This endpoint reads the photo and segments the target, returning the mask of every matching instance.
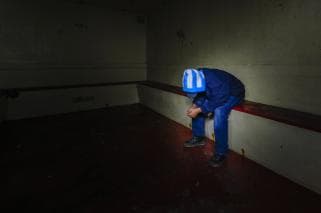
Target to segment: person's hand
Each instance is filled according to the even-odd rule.
[[[188,116],[192,118],[196,118],[199,113],[201,113],[201,108],[190,108],[187,114]]]
[[[187,109],[186,114],[187,115],[192,111],[190,110],[197,108],[197,107],[194,103],[192,106]]]

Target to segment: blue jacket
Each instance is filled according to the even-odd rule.
[[[207,114],[214,111],[217,107],[222,106],[228,100],[230,96],[234,96],[243,99],[245,95],[245,89],[243,83],[238,79],[234,76],[222,70],[205,68],[201,68],[197,70],[203,71],[205,77],[206,83],[206,91],[197,95],[193,101],[193,103],[200,107],[203,113]]]

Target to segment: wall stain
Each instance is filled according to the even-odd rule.
[[[80,23],[77,23],[73,25],[80,31],[83,32],[88,31],[88,25]]]
[[[283,12],[286,8],[286,7],[283,1],[281,0],[272,0],[273,7],[279,9],[281,9]]]
[[[57,32],[57,34],[63,34],[64,32],[64,30],[62,29],[58,29]]]
[[[181,41],[185,41],[186,39],[185,32],[181,29],[177,31],[176,34],[179,40]]]
[[[145,24],[146,23],[146,19],[145,16],[139,15],[141,16],[136,16],[136,20],[138,24]]]

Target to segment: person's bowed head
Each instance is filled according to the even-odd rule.
[[[186,94],[188,98],[189,98],[194,102],[198,94],[198,93],[205,92],[206,88],[206,84],[205,77],[202,71],[201,71],[194,69],[187,69],[184,71],[182,83],[183,86],[183,90]],[[201,108],[197,106],[197,105],[193,103],[194,104],[190,107],[189,107],[186,113],[186,115],[192,118],[196,118],[198,114],[202,112]]]

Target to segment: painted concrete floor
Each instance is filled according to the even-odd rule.
[[[5,212],[109,212],[216,212],[221,213],[256,212],[321,212],[321,196],[306,189],[280,176],[241,156],[231,152],[226,163],[223,167],[215,169],[208,166],[207,161],[212,153],[212,142],[208,141],[207,146],[200,148],[183,148],[183,142],[191,136],[190,130],[139,105],[132,105],[98,110],[10,122],[1,127],[1,166],[5,180],[5,186],[2,192],[4,204],[0,208],[6,208]]]

